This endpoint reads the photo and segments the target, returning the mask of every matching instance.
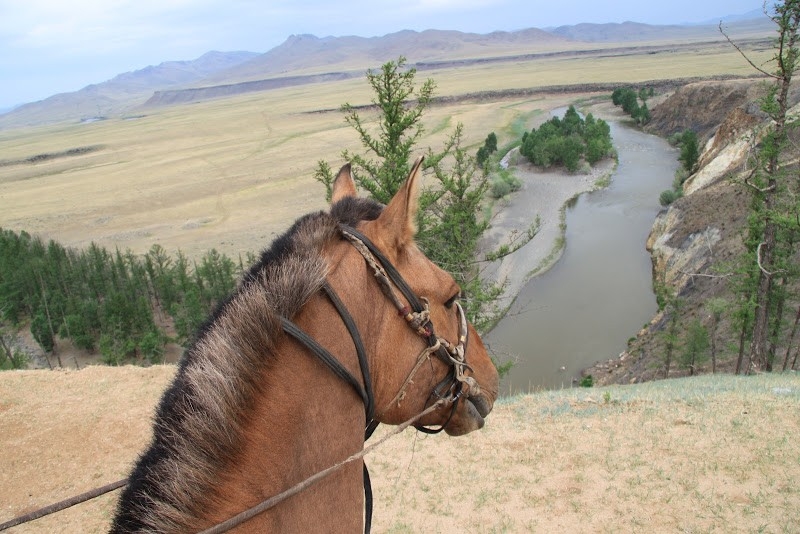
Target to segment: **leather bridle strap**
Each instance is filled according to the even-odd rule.
[[[401,315],[416,332],[426,340],[428,348],[420,354],[417,364],[391,404],[403,397],[405,388],[424,359],[431,353],[435,354],[445,363],[450,366],[450,370],[443,380],[434,388],[428,400],[433,397],[450,401],[452,405],[447,421],[437,429],[431,429],[415,423],[415,428],[426,433],[438,433],[446,428],[457,408],[463,389],[463,384],[474,380],[464,375],[464,369],[468,368],[465,358],[467,335],[466,319],[462,309],[458,306],[460,317],[460,337],[458,345],[453,345],[435,334],[433,326],[430,322],[427,300],[418,298],[395,267],[365,235],[350,226],[340,225],[343,236],[358,250],[372,269],[381,290],[393,303]],[[396,287],[406,299],[408,307],[402,302],[391,287]],[[444,396],[445,391],[449,393],[449,397]]]
[[[362,399],[366,407],[370,402],[367,393],[362,386],[344,366],[313,338],[288,319],[281,317],[282,325],[284,332],[294,338],[308,349],[338,377],[352,386],[355,391]]]
[[[363,387],[358,381],[331,353],[305,332],[287,318],[281,318],[283,330],[307,348],[338,377],[350,384],[364,402],[366,419],[364,441],[369,439],[378,425],[374,418],[374,396],[365,348],[359,332],[351,315],[336,293],[326,282],[322,289],[336,309],[351,337],[356,351],[363,380]],[[373,496],[370,477],[366,463],[363,463],[363,481],[365,497],[365,534],[370,534],[373,508]]]
[[[391,289],[391,285],[395,286],[402,294],[411,309],[417,316],[425,317],[428,311],[426,306],[417,296],[391,262],[366,236],[357,230],[347,225],[340,225],[343,234],[359,251],[366,260],[370,261],[369,254],[378,262],[373,268],[382,292],[393,302],[400,312],[409,323],[426,341],[430,347],[437,345],[438,339],[431,323],[427,321],[423,324],[413,324],[413,320],[409,318],[407,308],[397,297]],[[452,361],[446,349],[442,346],[435,353],[441,360],[450,365]]]

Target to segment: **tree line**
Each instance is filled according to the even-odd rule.
[[[82,252],[23,233],[0,230],[0,308],[2,319],[16,325],[29,318],[33,335],[45,351],[58,360],[57,338],[69,338],[77,347],[99,351],[105,363],[116,364],[126,361],[160,361],[167,341],[185,344],[216,304],[233,290],[244,267],[241,257],[237,263],[214,249],[194,263],[179,251],[172,257],[158,244],[142,257],[118,250],[111,252],[95,244]],[[421,195],[417,241],[428,256],[453,275],[463,289],[463,305],[470,320],[483,331],[500,316],[497,300],[503,287],[483,277],[483,265],[512,253],[533,238],[536,225],[513,236],[495,250],[482,251],[478,243],[491,222],[485,211],[491,175],[496,169],[497,136],[492,131],[474,156],[465,141],[463,125],[458,123],[440,149],[426,148],[425,170],[432,179]],[[385,204],[396,192],[409,172],[411,157],[424,130],[422,119],[436,86],[430,78],[417,87],[414,78],[417,70],[405,67],[405,57],[385,63],[380,70],[367,72],[367,79],[375,94],[376,121],[362,120],[357,109],[345,103],[342,107],[346,122],[358,132],[367,153],[343,151],[342,159],[351,163],[354,180],[374,199]],[[320,160],[315,176],[330,196],[333,174],[328,163]],[[519,186],[509,174],[503,177],[510,187]],[[248,254],[247,264],[255,259]],[[175,335],[166,334],[174,327]]]
[[[638,91],[630,87],[623,87],[615,89],[612,93],[612,103],[616,106],[621,107],[625,113],[629,114],[633,118],[637,125],[641,126],[650,121],[651,115],[646,100],[654,94],[653,88],[640,88]]]
[[[63,365],[57,345],[57,339],[69,339],[76,347],[100,353],[105,364],[119,364],[126,361],[159,362],[163,358],[165,344],[170,340],[184,345],[213,308],[234,289],[243,267],[241,257],[238,263],[213,249],[197,261],[192,261],[179,251],[172,257],[157,243],[144,256],[137,256],[130,251],[110,250],[93,243],[85,251],[67,248],[52,240],[46,242],[39,237],[0,228],[0,311],[2,320],[17,326],[29,318],[32,335],[47,355],[49,364]],[[15,356],[10,349],[4,350],[6,359]]]

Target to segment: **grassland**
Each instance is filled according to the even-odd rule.
[[[505,532],[678,533],[796,533],[800,520],[800,422],[800,377],[793,374],[749,377],[707,376],[626,386],[542,392],[501,400],[488,418],[485,429],[461,438],[421,435],[410,430],[389,440],[366,458],[371,472],[375,498],[373,533],[498,533]],[[175,366],[131,367],[90,367],[76,372],[11,371],[0,374],[0,448],[0,521],[124,477],[150,435],[150,419],[160,394],[174,374]],[[112,494],[18,528],[14,533],[87,533],[106,531],[117,494]]]
[[[24,230],[80,247],[92,242],[142,253],[156,242],[171,250],[180,248],[193,257],[213,247],[232,255],[260,249],[298,215],[323,207],[323,188],[313,180],[313,169],[320,158],[338,166],[341,149],[361,150],[356,135],[345,124],[337,108],[346,101],[354,105],[370,104],[371,94],[364,78],[296,87],[171,107],[144,109],[130,118],[0,131],[0,160],[10,162],[87,147],[100,147],[87,153],[30,163],[0,164],[0,227]],[[561,85],[658,80],[678,77],[752,74],[747,65],[729,45],[717,42],[637,53],[635,49],[595,54],[494,62],[430,70],[419,73],[419,78],[432,77],[437,83],[439,96],[456,97],[484,92]],[[586,95],[574,93],[544,93],[531,96],[456,99],[434,106],[425,117],[428,133],[420,146],[437,146],[458,121],[465,125],[468,142],[477,146],[491,130],[497,132],[503,145],[532,117]],[[766,51],[751,51],[758,60],[766,60]]]

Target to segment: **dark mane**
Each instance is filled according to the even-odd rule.
[[[261,385],[259,379],[267,368],[277,339],[282,335],[280,317],[292,318],[319,289],[327,276],[328,265],[320,253],[325,245],[341,237],[338,228],[339,223],[354,225],[363,220],[373,220],[381,213],[382,206],[370,200],[346,198],[332,206],[330,213],[319,212],[304,216],[262,253],[260,260],[244,274],[237,290],[212,313],[181,360],[176,377],[161,399],[154,422],[154,435],[149,447],[139,459],[119,502],[111,532],[164,532],[196,530],[205,504],[215,499],[213,488],[241,449],[244,424]]]

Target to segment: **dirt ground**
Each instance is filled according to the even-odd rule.
[[[500,401],[488,418],[486,428],[465,437],[427,436],[409,430],[390,439],[367,457],[375,490],[374,533],[427,532],[709,532],[713,533],[750,532],[788,533],[800,530],[800,376],[790,374],[749,377],[708,376],[627,386],[542,392]],[[161,393],[175,372],[174,366],[145,367],[89,367],[79,371],[17,371],[0,373],[0,522],[126,476],[129,467],[150,436],[150,418]],[[16,533],[92,533],[107,530],[117,492],[9,531]]]

